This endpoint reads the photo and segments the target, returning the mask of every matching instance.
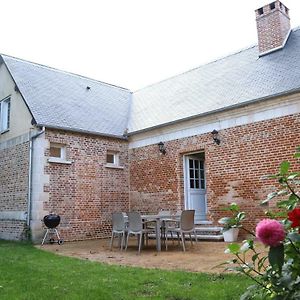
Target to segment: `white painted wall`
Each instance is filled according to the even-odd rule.
[[[0,134],[0,143],[25,134],[29,132],[32,127],[31,122],[32,118],[31,114],[26,105],[20,93],[15,91],[15,84],[4,63],[0,67],[0,101],[9,96],[11,97],[10,120],[10,126],[9,131],[4,133]]]

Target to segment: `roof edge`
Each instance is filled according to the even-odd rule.
[[[179,119],[161,124],[142,129],[135,131],[130,132],[129,130],[128,137],[132,136],[136,134],[142,133],[156,129],[186,121],[192,120],[201,117],[212,115],[216,113],[227,111],[232,109],[239,108],[246,106],[250,104],[254,104],[262,101],[271,99],[282,96],[286,96],[292,94],[300,92],[300,88],[296,88],[288,91],[264,97],[259,98],[246,101],[245,102],[232,105],[218,109],[214,110],[188,117]]]
[[[17,84],[15,79],[14,76],[13,76],[11,71],[4,58],[3,59],[3,55],[6,56],[3,54],[0,53],[0,58],[3,63],[6,67],[8,71],[8,72],[14,83],[17,88],[17,92],[19,92],[26,106],[32,117],[33,121],[33,123],[36,123],[36,121],[35,117],[26,100],[23,94],[22,93],[22,92]]]
[[[128,89],[117,85],[112,84],[102,81],[92,78],[82,75],[71,72],[52,67],[42,64],[30,61],[25,59],[21,59],[16,57],[0,53],[0,56],[8,57],[9,58],[27,63],[39,66],[43,68],[50,69],[50,70],[62,73],[67,74],[85,79],[99,83],[104,85],[113,87],[130,92],[132,92]],[[4,61],[6,60],[4,59],[3,59]]]
[[[50,129],[60,130],[77,133],[81,133],[106,137],[120,139],[124,140],[128,140],[127,136],[121,135],[116,135],[101,133],[94,131],[90,131],[86,130],[69,128],[61,126],[48,125],[39,123],[38,124],[34,124],[39,127],[44,127]]]

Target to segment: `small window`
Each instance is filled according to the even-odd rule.
[[[52,158],[64,160],[66,159],[66,149],[65,145],[50,143],[50,157]]]
[[[109,151],[108,153],[107,151],[106,159],[106,163],[110,165],[114,165],[118,166],[119,164],[119,153],[117,152],[113,152]]]
[[[263,7],[258,9],[258,13],[259,15],[263,15],[264,12]]]
[[[273,10],[275,9],[275,2],[274,2],[270,4],[270,9]]]
[[[1,133],[9,130],[10,124],[10,98],[9,98],[2,100],[0,103],[0,131]]]

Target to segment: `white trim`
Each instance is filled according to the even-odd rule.
[[[47,161],[50,163],[53,163],[66,164],[70,165],[71,164],[75,161],[71,160],[67,160],[60,158],[51,157],[50,159],[49,157]]]
[[[11,101],[11,96],[8,96],[1,100],[0,101],[0,134],[3,134],[9,131],[10,127],[10,121]],[[3,109],[6,108],[6,110]],[[6,103],[6,107],[5,105]],[[8,108],[9,106],[9,110]]]
[[[116,164],[110,164],[108,163],[104,165],[106,167],[104,168],[118,169],[124,169],[124,166],[114,165]]]
[[[286,116],[289,115],[300,113],[300,93],[274,99],[266,100],[260,103],[250,104],[244,107],[222,112],[192,120],[185,121],[177,124],[174,124],[150,131],[141,133],[130,137],[129,148],[130,149],[138,148],[159,143],[162,139],[164,142],[203,134],[208,133],[215,129],[219,131],[225,129],[235,127]]]
[[[286,44],[291,32],[292,32],[292,29],[290,29],[282,45],[278,47],[271,49],[261,53],[259,53],[259,57],[261,57],[276,51],[280,50],[284,48]]]
[[[187,169],[186,162],[186,158],[189,154],[185,155],[183,155],[183,167],[184,183],[184,208],[187,209],[188,205],[188,198],[187,193],[188,195],[188,189],[187,174],[186,174],[187,172],[186,167]]]
[[[15,220],[26,221],[27,213],[26,211],[1,211],[0,214],[0,220]]]
[[[113,168],[111,167],[118,167],[120,166],[119,151],[109,150],[107,150],[106,155],[106,164],[105,166]],[[107,157],[108,155],[112,155],[113,157],[114,162],[112,163],[111,163],[107,161]]]
[[[0,150],[7,149],[13,147],[17,145],[22,144],[29,141],[30,137],[30,133],[27,133],[16,137],[2,142],[1,140],[0,145]]]
[[[50,152],[49,157],[48,161],[51,162],[58,162],[58,160],[61,161],[67,161],[66,156],[66,145],[64,144],[62,144],[50,142],[50,146],[49,150],[51,153],[51,148],[55,148],[60,149],[60,157],[53,156],[52,157]]]

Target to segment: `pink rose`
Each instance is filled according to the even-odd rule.
[[[281,243],[285,238],[285,233],[284,228],[282,224],[275,220],[268,219],[264,219],[258,223],[256,227],[256,236],[263,244],[274,247],[279,246]]]

